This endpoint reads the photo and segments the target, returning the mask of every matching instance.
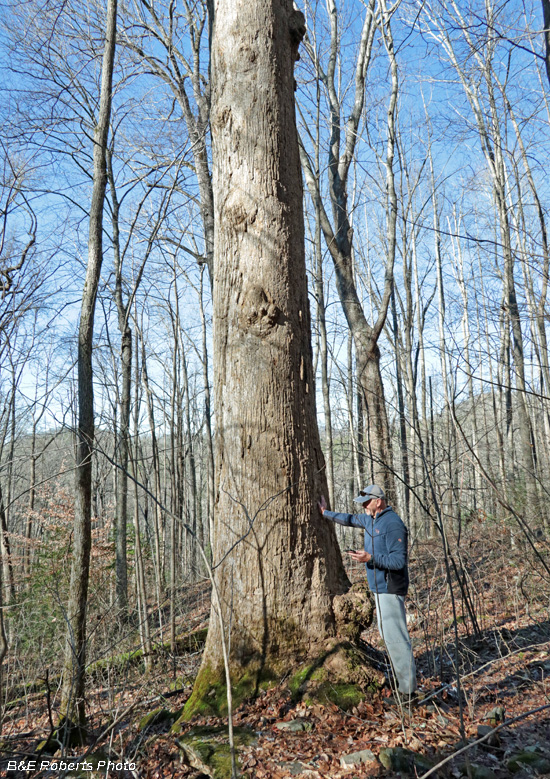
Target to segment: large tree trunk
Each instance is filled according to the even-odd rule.
[[[90,216],[87,271],[82,300],[78,339],[78,422],[76,448],[74,533],[69,602],[67,608],[67,630],[65,650],[61,711],[69,723],[85,724],[86,617],[91,547],[91,508],[92,458],[94,438],[92,350],[95,306],[102,262],[102,244],[103,212],[107,180],[106,167],[106,151],[111,109],[112,80],[116,35],[117,0],[108,0],[106,35],[103,58],[99,116],[94,135],[93,172],[93,185]]]
[[[247,675],[257,682],[261,673],[284,671],[334,634],[333,596],[346,590],[348,584],[332,525],[319,519],[316,500],[327,487],[316,420],[309,312],[305,267],[301,177],[294,111],[294,62],[305,27],[302,13],[293,10],[292,0],[216,0],[212,52],[212,121],[215,210],[214,354],[216,417],[216,493],[214,558],[216,582],[221,603],[222,620],[214,607],[201,670],[187,709],[190,714],[199,698],[222,674],[222,631],[231,639],[230,666],[233,681]]]

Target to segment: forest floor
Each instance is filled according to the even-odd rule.
[[[350,779],[371,776],[525,777],[550,774],[550,661],[549,582],[538,570],[542,567],[521,549],[510,550],[495,541],[489,549],[474,542],[453,561],[464,585],[462,595],[455,576],[456,621],[439,546],[426,543],[412,555],[413,584],[408,605],[409,626],[416,658],[420,690],[428,701],[406,713],[388,705],[389,688],[384,688],[347,712],[330,703],[308,705],[292,699],[284,682],[240,706],[234,713],[234,724],[250,733],[249,745],[239,747],[239,775],[253,779],[284,779],[291,777]],[[197,779],[209,776],[177,743],[200,726],[223,726],[217,740],[227,742],[227,721],[195,717],[177,737],[169,732],[174,718],[189,696],[201,656],[199,650],[156,662],[146,675],[135,666],[90,689],[88,703],[91,744],[48,757],[37,752],[37,745],[51,733],[51,701],[43,695],[28,695],[19,705],[5,709],[0,748],[0,774],[9,777],[67,775],[70,761],[78,763],[82,776],[105,775],[105,769],[91,770],[100,761],[111,762],[110,776],[150,779]],[[209,600],[207,583],[189,587],[186,626],[195,630],[207,624]],[[375,625],[363,634],[365,650],[375,664],[383,661],[382,646]],[[160,707],[163,713],[145,723],[144,716]],[[457,689],[456,661],[458,648],[461,687]],[[363,575],[359,566],[349,572],[352,579]]]

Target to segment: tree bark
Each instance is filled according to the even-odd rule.
[[[214,347],[214,378],[216,409],[216,494],[214,564],[223,620],[214,607],[203,661],[187,711],[191,711],[210,683],[222,677],[222,624],[230,628],[230,666],[233,680],[252,674],[256,681],[269,669],[283,672],[334,634],[333,596],[346,590],[348,584],[332,526],[318,518],[317,497],[326,491],[324,464],[316,421],[309,311],[305,268],[301,178],[294,108],[294,63],[305,28],[303,14],[294,10],[291,0],[216,0],[212,50],[212,127],[215,206]]]
[[[545,61],[546,71],[549,83],[550,85],[550,0],[541,0],[543,12],[544,32],[543,31],[545,46]]]
[[[116,427],[116,457],[118,468],[116,481],[115,524],[115,594],[118,617],[124,621],[128,616],[127,524],[128,486],[129,440],[131,395],[132,353],[132,332],[129,324],[128,311],[123,301],[122,260],[120,250],[119,220],[120,209],[112,166],[111,150],[106,149],[106,170],[111,192],[111,204],[115,274],[115,285],[114,296],[118,317],[118,324],[121,337],[120,357],[122,384],[118,400],[119,410],[119,423]]]
[[[203,271],[201,266],[199,305],[201,320],[202,354],[201,360],[203,377],[204,395],[204,407],[207,468],[207,517],[204,535],[205,545],[210,551],[211,557],[211,546],[213,538],[214,495],[215,489],[214,440],[213,442],[211,403],[210,380],[208,366],[208,346],[206,320],[204,306]]]
[[[139,477],[139,461],[144,459],[140,443],[140,410],[141,400],[138,358],[139,350],[139,336],[136,328],[134,346],[136,358],[135,362],[134,391],[133,432],[134,446],[130,448],[130,452],[133,480],[134,507],[133,516],[135,539],[135,580],[137,607],[139,623],[140,640],[143,651],[146,670],[149,670],[151,663],[151,640],[148,608],[147,583],[142,548],[139,514],[140,510]]]
[[[161,480],[161,467],[159,447],[156,431],[156,427],[154,411],[154,401],[148,374],[145,335],[141,332],[141,361],[142,369],[141,373],[145,394],[151,440],[151,449],[153,480],[154,484],[153,493],[155,499],[153,507],[154,515],[154,567],[159,613],[164,596],[165,582],[165,539],[164,520],[161,505],[163,498]]]
[[[4,615],[3,581],[2,570],[2,565],[0,565],[0,729],[3,725],[4,709],[4,700],[3,667],[3,662],[8,650],[8,641],[5,628]]]
[[[76,439],[75,506],[73,549],[70,585],[70,597],[67,609],[67,631],[65,649],[61,712],[68,722],[81,726],[85,724],[86,617],[91,547],[91,506],[92,460],[94,437],[92,353],[95,306],[102,262],[102,243],[103,213],[107,180],[106,165],[106,151],[111,111],[112,85],[116,36],[117,0],[108,0],[105,44],[103,54],[99,114],[94,134],[93,169],[93,185],[90,215],[87,270],[82,299],[78,339],[78,423]]]

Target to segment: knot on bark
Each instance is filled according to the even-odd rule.
[[[338,635],[342,638],[353,643],[358,643],[361,633],[369,627],[373,621],[374,607],[373,600],[366,581],[354,583],[347,593],[335,597],[333,601],[333,607]]]
[[[258,208],[248,203],[239,202],[235,204],[227,204],[223,212],[223,219],[226,225],[232,228],[235,233],[243,233],[247,232],[249,227],[254,224],[258,212]]]
[[[294,59],[295,62],[300,59],[298,48],[306,33],[305,15],[299,9],[294,9],[291,13],[289,19],[289,28]]]
[[[268,334],[277,323],[281,311],[269,297],[266,291],[260,286],[254,286],[245,292],[239,316],[239,323],[242,330],[262,337]]]

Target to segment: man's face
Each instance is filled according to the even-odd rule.
[[[372,497],[368,502],[364,504],[365,510],[368,515],[375,517],[378,511],[378,499]]]

